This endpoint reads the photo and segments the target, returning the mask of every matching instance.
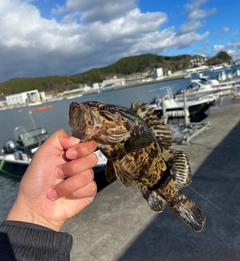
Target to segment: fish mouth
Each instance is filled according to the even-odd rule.
[[[71,129],[72,133],[73,136],[79,138],[82,142],[86,141],[91,140],[100,135],[101,135],[101,126],[98,121],[98,115],[97,115],[92,111],[91,110],[87,104],[81,103],[72,102],[69,109],[69,125]]]
[[[88,111],[86,107],[81,104],[75,103],[77,102],[72,102],[69,109],[69,125],[71,129],[72,133],[73,136],[78,138],[82,140],[86,139],[85,138],[86,123],[84,118],[84,114],[89,112]]]

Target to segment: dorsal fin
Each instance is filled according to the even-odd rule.
[[[139,102],[136,104],[131,104],[131,105],[130,109],[134,112],[138,114],[145,122],[151,130],[155,135],[156,138],[160,145],[164,147],[166,149],[170,149],[172,145],[173,140],[172,135],[172,130],[170,129],[169,128],[168,124],[164,124],[164,119],[158,117],[158,116],[155,112],[154,108],[149,109],[147,103],[142,104],[141,106]]]

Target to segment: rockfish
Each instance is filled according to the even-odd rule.
[[[147,104],[140,105],[140,103],[133,105],[128,109],[124,107],[116,105],[106,104],[94,101],[89,101],[81,103],[71,102],[69,113],[69,123],[73,136],[78,138],[83,142],[95,140],[99,148],[107,159],[105,171],[106,175],[108,181],[118,178],[124,186],[128,187],[135,181],[143,197],[148,203],[152,211],[159,212],[163,212],[165,201],[181,219],[194,230],[200,232],[203,228],[206,220],[204,214],[196,204],[187,198],[180,190],[180,189],[189,185],[192,179],[191,170],[187,156],[183,151],[171,149],[173,141],[171,131],[165,123],[154,113],[154,109],[148,109]]]

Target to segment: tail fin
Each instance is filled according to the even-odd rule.
[[[179,202],[174,206],[172,206],[172,208],[177,215],[189,226],[194,230],[198,232],[200,232],[203,230],[205,223],[206,219],[205,216],[199,207],[193,202],[183,195],[185,198],[184,200]]]
[[[206,219],[204,214],[201,210],[195,203],[190,200],[180,191],[172,178],[165,180],[156,191],[169,205],[178,216],[189,226],[194,230],[198,232],[201,232],[204,227]]]

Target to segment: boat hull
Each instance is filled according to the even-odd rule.
[[[29,161],[21,160],[6,159],[4,156],[0,156],[0,175],[9,178],[15,179],[20,181],[28,167],[30,163]],[[98,191],[99,191],[108,185],[109,183],[106,178],[105,171],[106,158],[98,151],[96,153],[99,159],[99,163],[93,168],[94,174],[94,179],[97,184],[97,187]]]
[[[209,107],[215,104],[215,100],[213,99],[205,102],[192,103],[192,105],[188,105],[186,110],[187,116],[193,115],[205,113],[204,112],[209,109]],[[182,104],[178,106],[167,107],[167,106],[165,107],[166,113],[168,116],[169,117],[184,117],[185,114],[184,105]],[[162,116],[163,115],[163,111],[162,107],[156,107],[155,110],[156,113],[161,114],[158,116]]]
[[[192,106],[188,108],[190,115],[202,114],[203,113],[209,109],[210,107],[210,106],[214,105],[214,102],[210,102],[208,103],[201,104],[194,106]]]
[[[0,171],[1,175],[9,176],[13,178],[22,178],[22,177],[26,170],[29,164],[29,162],[25,161],[20,161],[6,160],[2,159],[0,162]]]

